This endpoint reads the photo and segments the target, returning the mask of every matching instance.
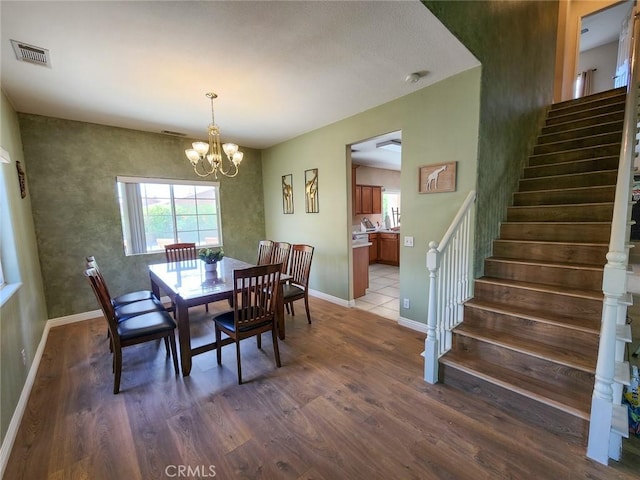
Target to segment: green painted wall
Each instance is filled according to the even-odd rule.
[[[401,297],[411,299],[411,310],[400,310],[403,317],[425,323],[427,308],[427,275],[425,260],[428,241],[440,239],[469,191],[475,189],[480,87],[480,71],[478,67],[399,99],[275,146],[263,152],[264,203],[268,238],[298,243],[307,243],[316,246],[310,281],[311,288],[346,301],[351,299],[349,262],[351,253],[350,242],[352,214],[348,196],[351,188],[351,169],[347,157],[347,145],[391,131],[402,130],[403,145],[401,178],[402,204],[402,235],[414,236],[415,248],[401,247]],[[418,171],[420,166],[445,161],[458,161],[458,180],[456,192],[433,194],[418,194]],[[319,214],[304,213],[304,170],[319,168]],[[294,199],[294,215],[283,215],[282,207],[281,175],[293,173]]]
[[[29,163],[24,159],[18,120],[17,116],[4,94],[0,92],[0,145],[10,153],[11,164],[0,164],[0,236],[3,268],[7,282],[14,284],[21,284],[18,290],[0,307],[0,439],[4,438],[41,338],[47,318],[42,279],[38,259],[38,251],[31,210],[32,195],[29,190],[26,198],[21,199],[17,178],[16,161],[20,161],[27,174],[31,172]],[[23,362],[22,352],[23,348],[26,356],[26,366]]]
[[[493,240],[498,237],[500,222],[504,219],[520,174],[541,127],[548,105],[552,102],[558,15],[558,1],[499,1],[422,1],[440,20],[482,63],[482,77],[478,163],[475,271],[479,276],[483,271],[483,259],[491,254]]]
[[[33,215],[40,254],[40,260],[49,317],[54,318],[97,309],[98,305],[82,273],[85,255],[95,255],[107,279],[113,296],[127,291],[150,288],[146,265],[164,260],[164,254],[124,256],[120,218],[116,194],[115,179],[119,175],[153,177],[173,179],[198,179],[184,154],[191,141],[183,138],[33,115],[19,114],[20,126],[24,147],[24,156],[30,166],[28,181],[32,196]],[[220,178],[222,225],[225,254],[247,261],[254,260],[257,242],[265,236],[261,164],[259,151],[242,148],[245,154],[240,173],[236,178]]]

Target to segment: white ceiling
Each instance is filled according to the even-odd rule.
[[[198,138],[206,137],[206,127],[210,120],[210,104],[204,93],[216,91],[215,112],[224,139],[246,147],[265,148],[395,99],[478,65],[477,61],[419,1],[124,1],[42,2],[0,1],[1,86],[16,111],[155,132],[170,130]],[[50,50],[51,69],[17,61],[9,39]],[[410,84],[403,81],[409,72],[428,71],[420,81]]]
[[[402,132],[398,131],[385,134],[353,144],[351,150],[352,163],[360,165],[365,165],[370,167],[387,169],[392,170],[401,170],[401,152],[392,152],[388,150],[377,148],[377,144],[392,140],[402,141]]]
[[[628,0],[611,7],[600,11],[582,18],[581,25],[581,31],[587,30],[580,35],[580,51],[586,51],[619,40],[622,22],[632,6],[634,0]]]

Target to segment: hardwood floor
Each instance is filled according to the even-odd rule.
[[[195,357],[191,377],[176,376],[161,342],[125,348],[121,394],[112,395],[111,361],[102,318],[51,329],[37,378],[3,479],[120,479],[209,478],[229,479],[538,479],[637,479],[640,471],[640,450],[634,442],[629,443],[623,461],[608,468],[584,458],[584,448],[566,443],[561,437],[532,427],[494,407],[446,385],[428,385],[422,380],[424,335],[398,326],[389,320],[358,309],[348,309],[311,298],[312,325],[308,325],[302,307],[296,317],[286,317],[287,339],[279,344],[283,367],[275,368],[270,336],[264,335],[262,352],[251,338],[242,343],[244,385],[237,385],[234,346],[223,348],[223,366],[217,367],[214,351]],[[194,326],[195,335],[213,335],[209,315],[199,310]],[[210,307],[226,308],[223,302]]]

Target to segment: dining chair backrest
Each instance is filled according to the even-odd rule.
[[[278,301],[281,264],[266,264],[243,269],[234,270],[234,290],[233,301],[235,332],[241,332],[246,331],[265,323],[275,322],[276,307]]]
[[[190,260],[197,260],[198,256],[195,243],[177,243],[165,245],[165,249],[166,261],[169,263],[185,261]]]
[[[111,296],[104,277],[100,269],[94,256],[86,256],[86,269],[93,268],[95,269],[95,272],[99,278],[102,287],[106,293],[109,299]]]
[[[313,246],[301,244],[294,244],[291,250],[288,274],[292,276],[290,283],[298,285],[302,287],[306,290],[308,286],[310,269],[314,250]]]
[[[112,338],[117,332],[117,321],[114,308],[105,283],[103,278],[95,267],[90,267],[85,270],[85,275],[87,278],[102,310],[108,325]]]
[[[291,244],[286,242],[275,242],[273,246],[270,263],[275,264],[282,264],[282,272],[286,272],[288,267],[289,260],[291,249]]]
[[[265,265],[271,263],[271,259],[274,242],[270,240],[261,240],[259,243],[258,248],[257,265]]]

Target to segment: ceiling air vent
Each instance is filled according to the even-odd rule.
[[[11,41],[17,60],[51,68],[49,50],[13,40]]]
[[[167,130],[162,130],[161,133],[173,136],[187,137],[185,133]]]

